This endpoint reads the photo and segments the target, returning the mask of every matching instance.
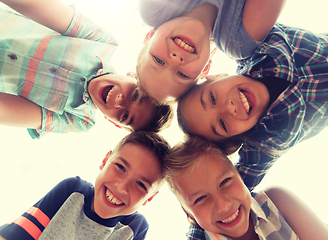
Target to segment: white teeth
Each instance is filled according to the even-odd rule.
[[[106,99],[106,104],[108,102],[111,97],[111,96],[113,92],[112,93],[113,89],[112,87],[111,89],[108,93]]]
[[[195,48],[192,46],[186,41],[179,38],[175,38],[174,41],[176,44],[183,48],[187,51],[191,53],[194,53],[195,52]]]
[[[239,213],[239,209],[237,209],[235,213],[229,217],[225,219],[220,221],[221,222],[226,224],[229,223],[233,222],[237,217]]]
[[[239,90],[239,94],[244,107],[245,108],[247,113],[249,112],[250,108],[249,102],[248,101],[245,95],[240,91]]]
[[[123,201],[122,201],[118,199],[106,188],[106,197],[109,202],[115,205],[122,205],[124,204]]]

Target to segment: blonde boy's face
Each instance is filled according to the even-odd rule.
[[[191,214],[200,226],[205,230],[226,235],[233,237],[239,237],[245,234],[248,229],[251,201],[251,197],[249,192],[238,173],[234,167],[218,157],[210,159],[203,158],[192,170],[188,169],[175,181],[177,185],[177,195],[180,202],[187,212]]]
[[[209,35],[206,29],[202,23],[196,19],[185,17],[179,17],[163,24],[158,28],[150,40],[146,50],[141,58],[139,65],[139,78],[143,89],[153,98],[160,102],[171,101],[176,99],[188,90],[194,83],[196,78],[202,71],[209,59],[210,49]]]
[[[117,124],[127,126],[136,130],[145,127],[150,122],[153,117],[155,107],[148,101],[143,98],[137,86],[136,79],[127,76],[115,74],[107,74],[98,77],[90,81],[88,88],[88,91],[94,103],[104,115]]]
[[[134,213],[142,204],[146,204],[155,195],[162,178],[162,174],[158,158],[149,150],[142,146],[131,143],[126,143],[116,152],[111,155],[111,151],[106,157],[100,167],[101,171],[96,180],[94,197],[92,205],[92,210],[103,219],[124,215],[128,215]]]
[[[190,93],[185,99],[181,107],[187,125],[191,132],[202,136],[211,140],[219,140],[240,134],[249,130],[254,126],[265,112],[268,106],[270,96],[267,89],[263,83],[254,80],[248,77],[242,76],[230,76],[203,85]]]

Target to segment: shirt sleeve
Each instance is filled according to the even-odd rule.
[[[54,133],[82,132],[87,131],[96,124],[93,116],[96,114],[92,113],[87,113],[87,111],[80,111],[82,112],[72,114],[67,112],[63,112],[63,114],[58,114],[52,111],[42,108],[42,129],[28,129],[28,132],[33,139],[38,139],[42,137],[46,134],[51,132]]]
[[[187,239],[190,240],[204,240],[206,239],[205,236],[204,228],[203,230],[202,228],[190,225],[189,230],[187,234]]]
[[[70,25],[66,31],[63,35],[66,36],[91,40],[114,45],[117,46],[118,44],[117,40],[115,38],[111,33],[107,32],[102,28],[94,23],[89,19],[76,10],[74,16]]]
[[[236,166],[237,169],[243,179],[245,184],[249,189],[249,190],[253,190],[261,181],[265,175],[272,166],[276,161],[280,154],[275,155],[270,153],[267,153],[255,146],[247,146],[247,142],[239,151],[239,155],[240,159]]]
[[[183,15],[187,13],[197,6],[202,1],[194,0],[193,1],[187,0],[163,0],[159,1],[149,0],[139,0],[139,9],[140,15],[142,19],[147,25],[152,27],[157,28],[164,23],[175,18]]]
[[[134,240],[144,240],[148,231],[149,227],[148,223],[143,215],[139,214],[138,214],[129,225],[133,230],[134,234]]]
[[[34,240],[39,238],[42,232],[55,214],[61,206],[66,200],[70,195],[75,188],[79,181],[80,177],[75,177],[64,180],[58,184],[40,200],[32,207],[16,220],[2,229],[0,231],[0,235],[6,239],[11,240]]]

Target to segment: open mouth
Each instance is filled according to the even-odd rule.
[[[239,90],[239,93],[242,104],[247,114],[249,114],[251,112],[253,105],[253,103],[252,103],[250,95],[246,91],[242,90]]]
[[[110,86],[108,86],[104,88],[102,93],[102,97],[105,103],[107,103],[110,99],[113,92],[113,90],[112,92],[114,86],[112,85]]]
[[[239,209],[237,209],[234,213],[227,218],[220,221],[218,222],[225,224],[229,224],[236,220],[237,216],[238,218],[239,213]]]
[[[179,46],[179,47],[184,49],[186,51],[193,54],[196,53],[196,49],[195,48],[191,43],[186,40],[179,37],[175,37],[171,39]]]
[[[106,198],[110,203],[117,206],[121,206],[125,205],[124,202],[117,198],[110,192],[108,188],[105,188],[105,192]]]

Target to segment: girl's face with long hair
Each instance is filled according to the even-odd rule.
[[[264,84],[245,76],[230,76],[214,81],[209,81],[196,87],[187,96],[180,105],[184,120],[190,132],[204,137],[211,140],[218,140],[228,138],[246,132],[254,126],[267,109],[269,101],[269,92]]]

